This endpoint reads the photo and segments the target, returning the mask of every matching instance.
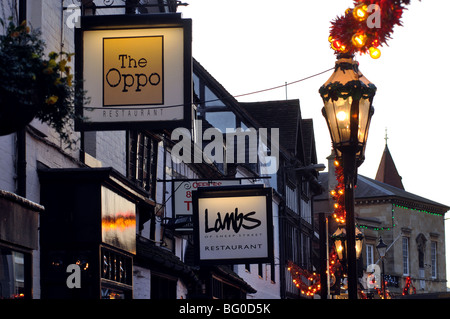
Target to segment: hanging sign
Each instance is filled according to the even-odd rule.
[[[231,186],[200,188],[193,192],[193,199],[194,239],[197,260],[201,265],[224,264],[262,263],[269,263],[273,261],[273,232],[272,209],[272,188],[265,188],[261,185],[241,185],[239,186]]]
[[[173,197],[173,215],[177,218],[184,218],[184,217],[191,219],[193,211],[192,202],[193,191],[197,190],[200,187],[215,187],[229,185],[236,185],[240,184],[240,180],[197,180],[195,181],[179,181],[173,182],[173,191],[172,189]],[[185,223],[183,227],[177,228],[178,231],[193,231],[192,222]]]
[[[122,130],[134,128],[161,129],[185,127],[190,129],[192,116],[192,88],[191,19],[181,19],[181,14],[157,14],[125,16],[120,15],[102,16],[82,16],[80,28],[76,30],[76,74],[78,82],[82,84],[89,101],[87,105],[77,107],[77,112],[83,119],[76,122],[76,130]]]

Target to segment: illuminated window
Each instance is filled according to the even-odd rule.
[[[156,180],[157,150],[158,142],[151,136],[143,132],[131,131],[128,134],[127,174],[130,179],[134,181],[148,192],[153,199],[154,195]]]

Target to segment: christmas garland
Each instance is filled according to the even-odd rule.
[[[405,295],[416,294],[416,289],[412,284],[411,277],[407,276],[409,277],[406,277],[405,287],[403,289],[402,295]]]
[[[354,100],[358,100],[362,98],[367,99],[372,98],[375,94],[377,89],[375,85],[370,82],[367,86],[359,80],[353,80],[355,81],[350,81],[345,84],[338,82],[329,83],[328,85],[320,87],[319,92],[323,99],[328,102],[329,100],[336,101],[340,98],[346,99],[351,96]]]
[[[335,201],[333,217],[335,221],[341,224],[344,224],[346,219],[345,204],[345,185],[344,181],[343,168],[336,158],[334,162],[335,168],[335,173],[337,182],[338,182],[334,189],[330,191],[331,198]]]
[[[349,53],[351,54],[358,53],[362,54],[369,53],[372,58],[376,59],[380,57],[381,53],[378,47],[386,43],[391,37],[395,25],[402,26],[401,19],[403,12],[410,3],[410,0],[354,0],[355,7],[347,9],[344,15],[336,18],[332,23],[330,31],[329,41],[332,49],[339,53]]]
[[[291,273],[292,281],[302,294],[311,297],[320,292],[321,288],[320,282],[320,274],[306,270],[297,265],[292,261],[288,261],[287,270]],[[342,268],[336,252],[332,246],[329,256],[329,265],[330,279],[336,276],[342,276]]]
[[[288,263],[288,271],[290,271],[293,278],[293,282],[296,286],[296,287],[300,289],[301,293],[311,297],[315,294],[320,291],[321,287],[320,282],[320,275],[314,272],[311,272],[302,268],[290,260]]]

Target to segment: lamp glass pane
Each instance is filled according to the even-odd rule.
[[[364,145],[366,141],[367,141],[369,121],[369,117],[370,103],[369,99],[365,99],[361,98],[359,104],[358,135],[358,142]]]
[[[336,250],[339,260],[342,260],[343,258],[344,251],[345,249],[343,241],[339,239],[338,239],[336,240],[335,241],[335,246]]]
[[[348,142],[350,138],[350,109],[352,101],[351,97],[346,99],[340,98],[335,101],[330,100],[325,103],[325,110],[327,115],[327,119],[329,124],[330,132],[332,136],[332,140],[337,144]]]

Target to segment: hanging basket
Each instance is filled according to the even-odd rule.
[[[74,54],[65,52],[51,52],[45,55],[44,50],[45,45],[38,30],[33,30],[23,21],[20,25],[16,25],[11,17],[8,24],[0,18],[0,23],[4,28],[4,34],[0,36],[0,136],[10,134],[22,129],[35,118],[47,124],[57,132],[62,140],[70,147],[76,144],[76,139],[71,137],[71,122],[78,117],[75,112],[75,101],[83,106],[86,101],[84,93],[81,87],[73,85],[73,75],[69,64]]]

